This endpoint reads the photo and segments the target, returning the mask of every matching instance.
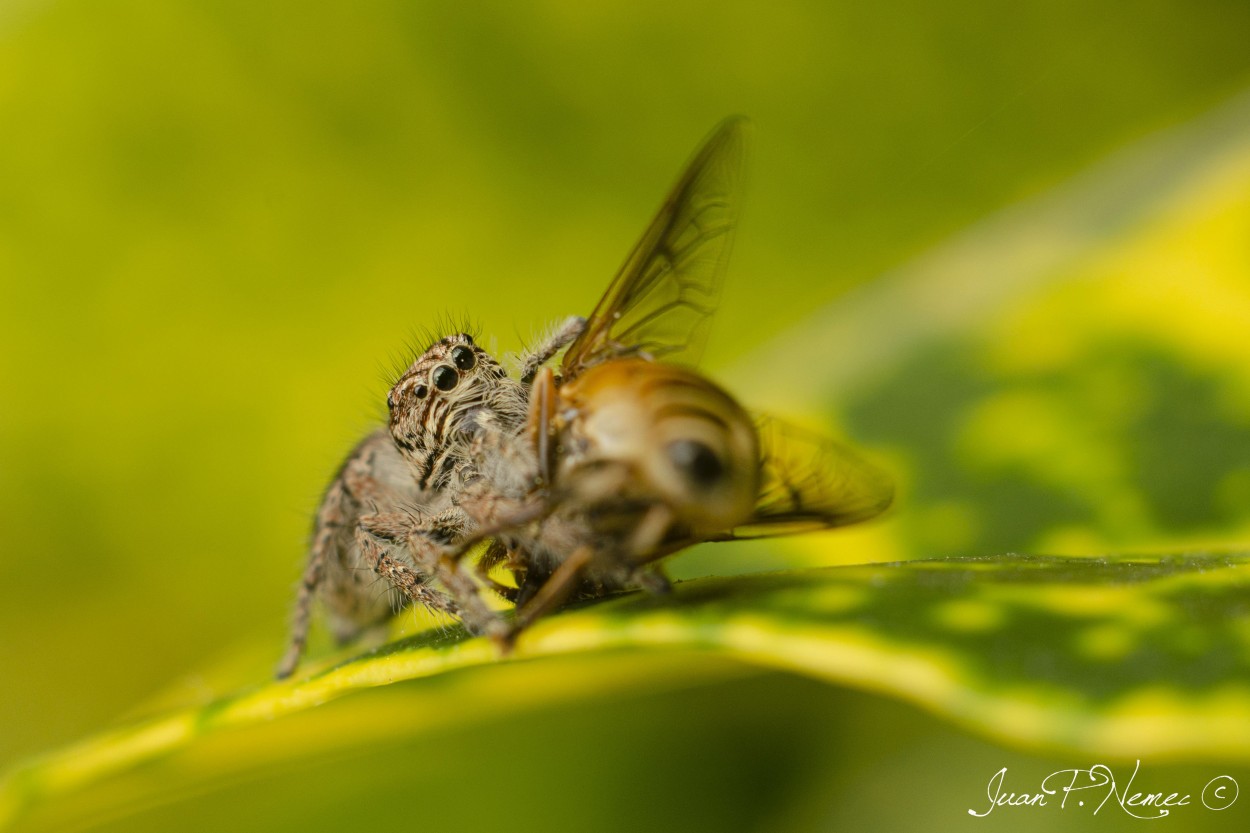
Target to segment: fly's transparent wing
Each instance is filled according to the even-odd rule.
[[[733,530],[732,538],[764,537],[840,526],[868,519],[882,513],[892,502],[894,490],[890,476],[850,448],[823,436],[807,432],[770,417],[759,414],[756,418],[761,444],[761,478],[760,493],[753,515],[744,525]]]
[[[701,146],[588,319],[584,331],[567,349],[562,364],[563,377],[572,378],[585,368],[611,358],[638,355],[693,364],[701,351],[710,317],[715,310],[739,212],[748,122],[744,117],[732,117],[721,123]]]

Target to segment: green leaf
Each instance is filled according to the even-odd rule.
[[[53,802],[60,820],[73,815],[75,794],[147,763],[216,747],[207,764],[185,770],[168,766],[120,793],[135,808],[184,794],[197,782],[257,767],[257,756],[269,767],[330,749],[366,745],[398,729],[392,711],[362,704],[365,719],[339,719],[311,734],[282,731],[283,719],[365,690],[402,682],[399,710],[427,719],[405,720],[402,731],[415,734],[462,720],[662,678],[669,684],[731,673],[708,657],[785,670],[897,696],[1005,742],[1037,748],[1083,751],[1107,758],[1250,760],[1250,554],[1082,559],[1020,556],[906,562],[685,582],[666,598],[633,596],[600,603],[544,620],[523,635],[514,653],[503,659],[489,642],[452,630],[425,633],[293,682],[268,684],[203,706],[158,716],[93,738],[15,770],[0,791],[0,821]],[[455,671],[481,669],[468,685]]]

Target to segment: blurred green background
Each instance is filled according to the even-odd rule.
[[[564,315],[588,312],[697,141],[723,116],[740,111],[756,122],[751,194],[706,365],[751,404],[818,422],[877,449],[899,474],[903,501],[893,519],[866,530],[688,556],[674,567],[680,576],[782,565],[1032,550],[1069,554],[1245,543],[1250,485],[1250,360],[1241,335],[1250,279],[1246,194],[1235,118],[1161,153],[1174,178],[1108,192],[1121,224],[1086,223],[1079,245],[1037,234],[1017,254],[1067,245],[1071,254],[1029,285],[922,338],[932,304],[915,295],[916,317],[890,317],[890,301],[923,284],[960,298],[959,280],[924,284],[924,259],[985,217],[1054,192],[1160,131],[1194,123],[1250,85],[1250,6],[1242,2],[920,3],[636,3],[572,4],[126,2],[6,4],[0,11],[0,492],[5,531],[0,570],[0,765],[66,742],[118,718],[172,680],[188,699],[215,693],[201,670],[246,654],[262,669],[279,656],[312,508],[346,449],[377,420],[390,369],[426,331],[467,315],[506,352]],[[892,703],[770,674],[672,693],[660,686],[397,745],[281,775],[282,785],[236,787],[268,830],[333,818],[446,820],[487,786],[506,800],[468,813],[473,823],[515,827],[513,805],[630,830],[654,816],[675,829],[799,829],[879,818],[900,778],[931,799],[910,821],[960,820],[992,770],[1032,759],[986,745]],[[844,355],[816,346],[862,308],[877,310],[870,333]],[[969,290],[1016,276],[968,269]],[[368,794],[381,772],[396,773],[384,799]],[[992,226],[969,246],[1014,240]],[[1090,192],[1076,187],[1061,206],[1083,208]],[[1154,198],[1160,210],[1141,218],[1131,210]],[[355,774],[336,792],[341,763]]]

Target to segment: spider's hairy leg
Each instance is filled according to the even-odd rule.
[[[532,382],[539,369],[560,351],[584,332],[586,325],[586,319],[578,316],[570,316],[558,326],[556,330],[542,340],[533,348],[521,353],[521,381],[527,384]]]
[[[388,600],[378,598],[370,580],[360,572],[360,553],[355,541],[355,528],[365,505],[391,506],[411,502],[420,496],[389,434],[379,429],[362,440],[348,456],[327,489],[316,512],[309,554],[297,594],[288,647],[275,672],[279,680],[290,676],[296,668],[306,645],[313,606],[319,596],[329,613],[333,629],[341,642],[388,619],[392,611]]]
[[[404,548],[402,535],[397,541],[393,536],[396,526],[394,519],[408,517],[396,514],[374,514],[362,516],[356,532],[356,539],[360,548],[362,563],[374,571],[409,600],[431,609],[459,616],[460,610],[453,599],[429,585],[426,574],[391,553]]]
[[[336,526],[323,516],[328,515],[327,508],[334,509],[339,503],[337,496],[332,497],[332,493],[342,488],[341,480],[335,480],[317,516],[316,528],[307,564],[303,573],[297,595],[288,647],[275,671],[276,679],[285,679],[293,673],[299,662],[307,641],[313,603],[318,588],[321,583]]]
[[[462,510],[454,508],[426,518],[411,512],[379,513],[362,517],[357,534],[364,562],[413,602],[456,615],[471,633],[477,635],[501,633],[506,627],[501,616],[487,605],[469,567],[463,563],[463,556],[479,541],[474,538],[466,539],[464,533],[468,519]],[[432,577],[447,591],[438,591],[427,582]],[[391,552],[402,553],[410,560],[410,564],[393,556]]]

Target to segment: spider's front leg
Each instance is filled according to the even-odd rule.
[[[578,316],[570,316],[553,332],[533,348],[521,354],[521,382],[528,384],[533,381],[539,369],[561,350],[582,334],[586,326],[586,319]]]
[[[378,513],[361,517],[357,535],[363,562],[408,598],[432,609],[452,614],[473,634],[497,636],[507,629],[502,617],[487,605],[470,569],[463,562],[463,557],[479,539],[466,537],[467,516],[460,509],[450,509],[426,518],[411,512]],[[431,578],[443,587],[446,593],[430,585]]]

